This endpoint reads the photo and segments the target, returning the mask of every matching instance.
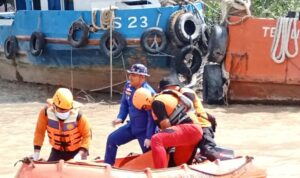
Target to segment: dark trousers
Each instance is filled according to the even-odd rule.
[[[214,140],[214,135],[213,131],[211,127],[204,127],[202,128],[203,132],[203,136],[201,141],[200,142],[198,147],[200,148],[200,154],[208,159],[208,160],[213,161],[220,158],[219,153],[215,150],[216,144]]]
[[[79,151],[79,149],[74,151],[60,151],[53,148],[52,149],[50,155],[48,159],[48,161],[59,161],[61,159],[66,161],[72,159],[73,159],[73,158]]]

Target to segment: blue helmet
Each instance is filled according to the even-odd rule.
[[[150,76],[148,73],[147,67],[142,64],[136,64],[132,65],[131,69],[126,71],[130,74],[137,74],[146,76]]]

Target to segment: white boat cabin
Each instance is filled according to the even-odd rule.
[[[0,0],[0,12],[12,12],[18,10],[66,10],[85,11],[89,11],[93,9],[100,9],[107,8],[113,6],[119,9],[129,9],[152,8],[156,8],[161,7],[160,0]]]

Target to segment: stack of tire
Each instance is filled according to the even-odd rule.
[[[201,29],[202,21],[194,14],[190,12],[186,12],[185,10],[180,10],[173,13],[170,18],[169,22],[168,31],[168,36],[172,44],[179,49],[174,59],[175,63],[175,69],[177,74],[183,75],[187,83],[191,82],[192,77],[199,69],[202,63],[202,54],[197,45],[197,41],[198,41],[201,33]],[[188,54],[193,58],[187,59]]]
[[[228,36],[226,27],[218,25],[212,26],[210,38],[208,44],[208,59],[209,63],[204,66],[203,81],[203,101],[208,104],[224,104],[224,94],[223,87],[225,80],[222,73],[222,66],[221,66],[226,53]]]

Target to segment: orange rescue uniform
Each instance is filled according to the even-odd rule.
[[[80,114],[78,111],[72,110],[69,118],[63,121],[58,119],[55,115],[52,107],[45,107],[40,111],[39,116],[36,127],[34,137],[34,149],[41,149],[43,143],[46,130],[47,130],[49,141],[53,148],[59,151],[64,151],[69,152],[77,150],[81,148],[87,151],[89,147],[91,139],[91,131],[90,126],[87,120],[84,115]]]

